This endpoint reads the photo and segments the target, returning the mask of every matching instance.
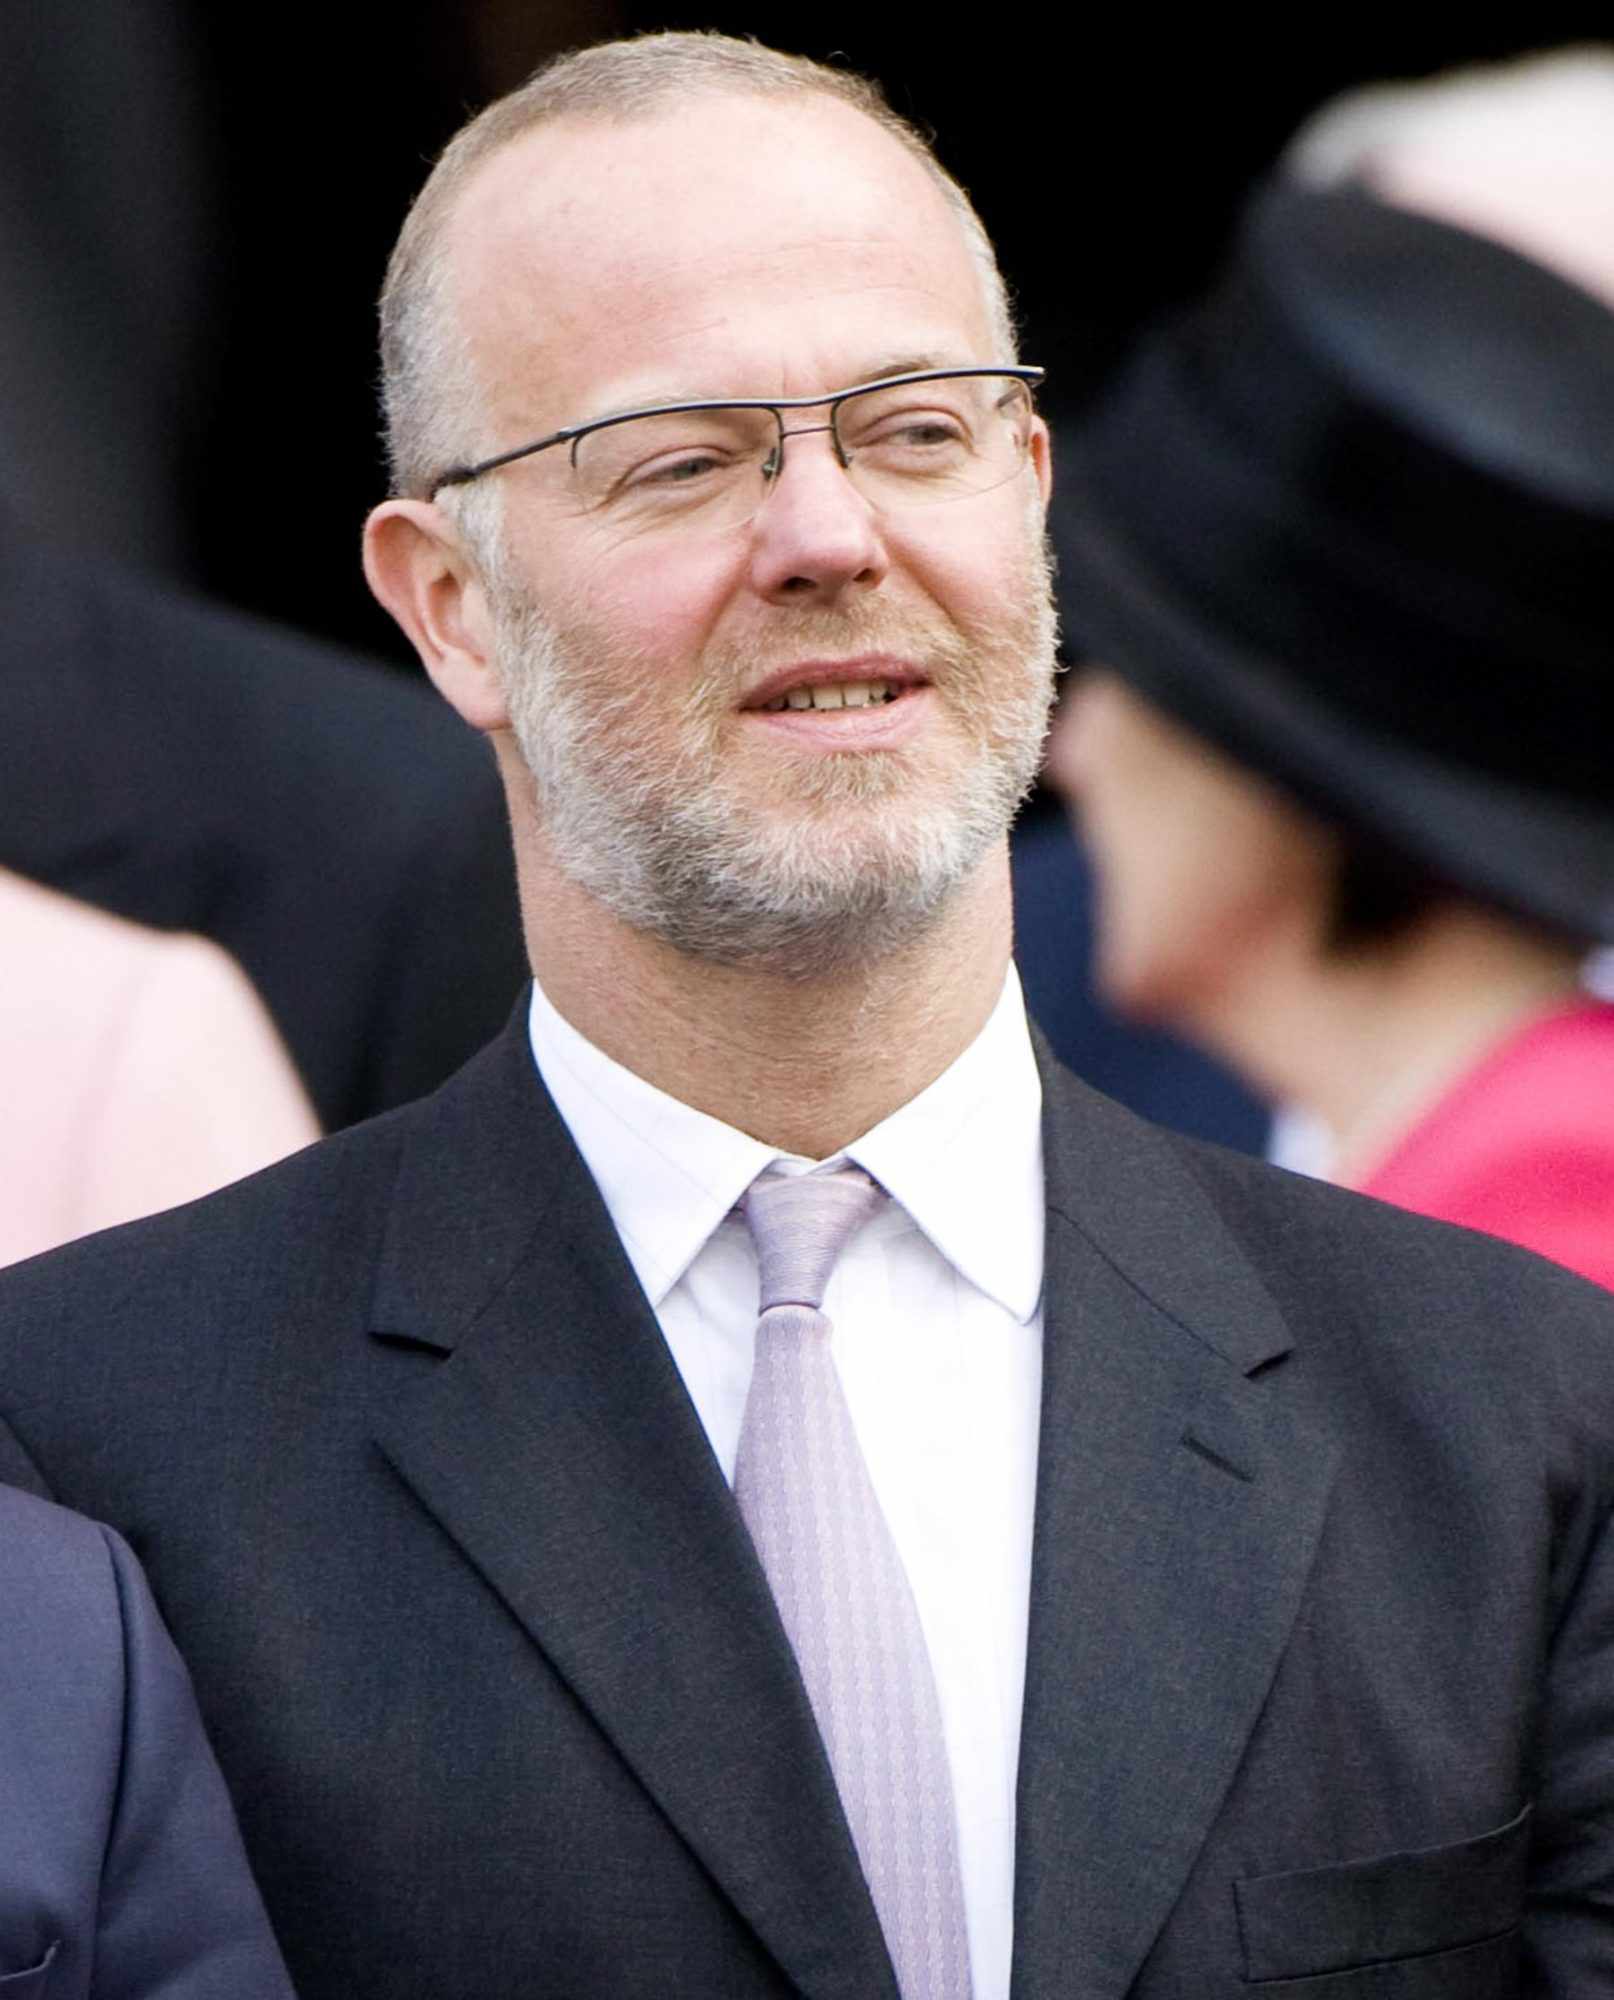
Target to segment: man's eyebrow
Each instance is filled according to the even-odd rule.
[[[973,365],[954,356],[931,351],[886,357],[825,393],[825,400],[848,389],[857,388],[896,376]],[[688,403],[729,401],[731,392],[721,388],[678,390],[645,390],[600,410],[585,421],[602,422],[648,409],[658,409]],[[732,400],[766,402],[767,398],[734,395]]]
[[[943,355],[935,351],[911,353],[885,358],[877,365],[844,386],[855,387],[897,376],[970,365],[954,356]]]

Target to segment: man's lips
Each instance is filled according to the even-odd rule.
[[[854,659],[802,661],[769,674],[749,692],[740,708],[748,728],[759,729],[798,752],[820,753],[894,750],[916,739],[930,716],[935,694],[928,676],[915,667],[887,656],[865,656]],[[827,695],[836,701],[834,706],[817,706]],[[843,695],[851,697],[852,705],[844,705]]]
[[[799,696],[818,690],[866,691],[863,701],[855,701],[854,712],[867,705],[867,690],[879,691],[874,706],[887,706],[909,691],[929,685],[928,676],[911,665],[889,656],[873,655],[849,659],[800,661],[773,671],[750,690],[740,705],[744,712],[779,711],[778,703],[788,704],[782,712],[807,714],[846,713],[841,707],[819,708],[800,701]]]

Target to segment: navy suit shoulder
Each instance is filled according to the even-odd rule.
[[[0,749],[0,865],[142,923],[214,937],[245,967],[276,1019],[328,1128],[346,1124],[431,1089],[494,1033],[525,975],[502,790],[487,750],[428,690],[358,656],[200,601],[136,575],[58,555],[11,535],[0,553]]]
[[[0,1488],[0,1600],[7,1606],[0,1683],[0,1986],[8,1993],[121,2000],[290,2000],[290,1990],[245,1861],[229,1802],[197,1717],[189,1683],[130,1551],[111,1531],[22,1493]]]

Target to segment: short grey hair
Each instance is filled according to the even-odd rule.
[[[982,276],[989,315],[1005,361],[1016,359],[1013,308],[990,241],[964,189],[943,169],[924,135],[890,107],[877,84],[860,75],[715,32],[656,33],[597,45],[558,57],[467,123],[444,149],[406,218],[388,266],[380,303],[381,389],[392,492],[426,498],[435,475],[485,445],[480,391],[467,338],[449,291],[447,224],[468,183],[491,155],[540,125],[564,118],[625,122],[647,117],[698,94],[831,97],[866,115],[925,167],[957,217]],[[452,495],[455,515],[472,546],[489,549],[497,534],[497,506],[471,489]]]

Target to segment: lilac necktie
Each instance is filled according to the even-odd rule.
[[[971,1985],[950,1774],[936,1689],[911,1589],[861,1455],[829,1347],[830,1323],[819,1308],[831,1270],[844,1244],[888,1197],[858,1169],[758,1178],[741,1202],[758,1255],[761,1282],[755,1365],[738,1448],[734,1490],[798,1661],[904,2000],[969,2000]]]

